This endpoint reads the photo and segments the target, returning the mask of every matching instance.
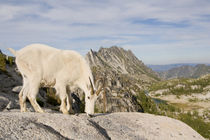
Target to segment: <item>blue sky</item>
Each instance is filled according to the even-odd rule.
[[[78,51],[84,56],[91,48],[96,51],[101,47],[108,47],[116,45],[126,49],[132,50],[134,54],[146,64],[158,64],[181,63],[210,63],[210,0],[178,0],[174,1],[170,0],[61,0],[6,0],[0,0],[0,48],[5,54],[10,54],[6,48],[10,47],[18,50],[29,44],[36,43],[40,43],[47,44],[54,47],[62,49],[70,49]]]

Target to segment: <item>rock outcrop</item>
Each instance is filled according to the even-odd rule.
[[[161,139],[174,140],[180,139],[191,140],[204,140],[204,138],[188,126],[180,121],[169,118],[168,117],[151,115],[152,114],[140,113],[120,113],[102,114],[98,114],[92,118],[87,117],[85,114],[75,115],[66,115],[55,113],[42,113],[44,114],[30,112],[26,113],[22,113],[14,111],[10,112],[0,112],[0,139],[54,139],[54,140],[58,139],[97,140],[101,139],[108,140],[130,139],[131,140]]]

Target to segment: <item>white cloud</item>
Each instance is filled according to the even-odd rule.
[[[165,60],[169,57],[174,60],[180,57],[180,61],[186,59],[188,62],[190,56],[186,56],[179,54],[174,55],[174,52],[179,51],[180,47],[184,49],[182,54],[186,54],[188,49],[197,51],[199,56],[195,58],[200,60],[204,52],[194,48],[204,48],[210,51],[209,42],[210,30],[209,17],[208,13],[210,13],[210,2],[206,0],[179,0],[175,1],[159,0],[153,0],[149,1],[141,0],[102,0],[98,1],[94,0],[52,0],[48,0],[44,1],[40,0],[30,0],[32,1],[23,0],[20,2],[16,0],[16,2],[0,2],[0,48],[7,52],[5,47],[13,47],[19,49],[28,44],[37,42],[44,43],[57,47],[68,49],[74,49],[80,51],[83,55],[90,48],[97,49],[101,46],[108,47],[114,45],[119,45],[122,47],[128,47],[135,52],[138,57],[144,60],[145,56],[147,63],[160,62]],[[151,54],[149,53],[157,51],[167,55],[160,58],[153,59]],[[190,54],[194,54],[191,50]],[[210,60],[210,57],[205,58]]]

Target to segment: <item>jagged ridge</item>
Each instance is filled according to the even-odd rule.
[[[127,51],[122,48],[121,48],[114,46],[110,48],[99,48],[101,49],[97,52],[92,51],[92,50],[87,54],[86,58],[91,66],[93,67],[95,66],[104,68],[108,70],[114,71],[118,73],[125,74],[135,75],[139,77],[140,78],[142,78],[142,76],[146,77],[151,80],[156,80],[158,79],[156,73],[149,68],[141,61],[129,50]]]

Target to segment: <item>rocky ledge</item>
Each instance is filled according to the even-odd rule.
[[[78,139],[91,140],[110,139],[114,140],[125,139],[133,140],[156,139],[160,139],[175,140],[179,139],[200,140],[204,140],[204,138],[191,128],[182,122],[171,118],[144,113],[126,113],[96,114],[95,117],[90,118],[84,114],[74,115],[65,115],[58,113],[43,113],[43,114],[31,112],[23,113],[19,112],[19,110],[14,110],[9,112],[0,112],[0,139],[65,139]]]

